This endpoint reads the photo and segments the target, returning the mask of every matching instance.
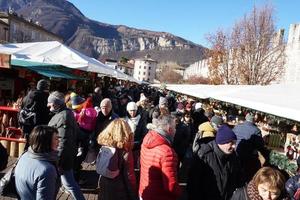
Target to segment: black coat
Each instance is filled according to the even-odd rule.
[[[184,158],[186,151],[189,146],[190,139],[191,135],[190,127],[189,127],[185,124],[181,122],[177,125],[176,126],[176,130],[174,138],[173,145],[174,149],[178,156],[180,161]]]
[[[33,127],[37,125],[47,125],[50,119],[49,113],[50,113],[49,109],[47,106],[47,101],[49,94],[49,93],[39,90],[32,90],[24,97],[22,107],[23,108],[30,110],[35,113],[36,113],[36,122],[37,123],[33,124]]]
[[[194,124],[194,130],[197,131],[198,131],[198,129],[199,125],[205,122],[209,121],[209,120],[204,114],[204,110],[202,109],[198,109],[193,112],[191,117],[192,117]]]
[[[230,198],[235,189],[241,186],[240,175],[240,166],[235,153],[228,155],[224,154],[219,148],[214,140],[207,144],[203,144],[199,150],[196,155],[194,155],[189,174],[188,182],[187,186],[188,198],[190,200],[198,199],[205,200],[226,200]]]

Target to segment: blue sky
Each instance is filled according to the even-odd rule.
[[[125,25],[131,27],[156,31],[161,31],[168,32],[201,45],[208,46],[206,39],[206,35],[215,31],[219,28],[226,29],[230,27],[245,14],[250,12],[254,5],[259,6],[269,2],[275,7],[276,24],[277,28],[284,28],[286,37],[290,23],[300,23],[300,16],[299,11],[300,5],[300,1],[296,0],[275,0],[271,1],[261,0],[104,0],[68,0],[72,3],[87,17],[94,20],[115,25]]]

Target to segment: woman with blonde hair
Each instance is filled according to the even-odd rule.
[[[257,172],[249,183],[249,184],[243,187],[236,190],[233,195],[231,199],[232,200],[278,200],[287,199],[284,195],[285,178],[282,173],[278,170],[271,167],[264,167],[257,171]]]
[[[132,151],[133,145],[133,134],[128,124],[125,120],[121,119],[114,119],[99,135],[97,141],[101,146],[97,160],[96,167],[102,162],[101,159],[104,159],[103,152],[108,149],[112,150],[113,154],[111,158],[107,167],[112,171],[118,171],[114,177],[110,177],[103,173],[103,174],[97,170],[100,175],[99,179],[99,183],[100,191],[98,195],[98,199],[105,200],[131,200],[136,199],[136,182],[134,172],[134,168]]]

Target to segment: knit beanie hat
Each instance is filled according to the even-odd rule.
[[[126,107],[127,111],[131,111],[134,110],[136,111],[138,109],[136,103],[134,102],[129,102],[127,105],[127,109]]]
[[[166,98],[164,97],[160,97],[159,100],[159,107],[162,107],[163,105],[168,106],[168,102]]]
[[[64,100],[64,94],[60,92],[56,91],[55,91],[51,93],[48,98],[48,103],[53,103],[55,105],[60,106],[64,104],[65,103]]]
[[[77,95],[72,97],[71,98],[72,109],[77,109],[81,107],[85,100],[85,99]]]
[[[45,90],[49,90],[49,87],[50,85],[48,81],[44,79],[40,79],[42,80],[39,80],[37,84],[37,89],[39,90],[43,90],[41,91]]]
[[[234,132],[226,125],[222,125],[218,130],[217,132],[216,139],[216,143],[219,144],[225,144],[237,139],[237,138]]]

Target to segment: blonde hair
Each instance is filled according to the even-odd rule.
[[[270,167],[264,167],[259,170],[258,170],[256,174],[254,175],[253,180],[256,186],[257,186],[260,184],[267,183],[270,185],[270,189],[273,189],[282,191],[284,188],[285,182],[285,178],[282,173],[278,170]]]
[[[97,140],[100,145],[103,145],[121,149],[125,149],[127,151],[131,150],[133,146],[133,134],[127,122],[123,119],[119,118],[114,120],[101,132],[100,133]]]

